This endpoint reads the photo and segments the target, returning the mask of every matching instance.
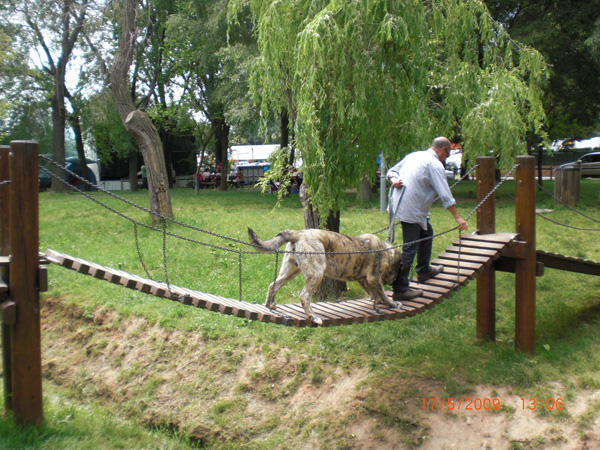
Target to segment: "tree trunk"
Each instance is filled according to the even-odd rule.
[[[324,278],[314,296],[315,300],[323,301],[330,300],[338,300],[347,289],[347,283],[329,278]],[[300,188],[300,198],[304,208],[304,216],[305,228],[309,229],[314,228],[319,229],[320,225],[319,222],[318,213],[311,203],[304,183]],[[340,214],[339,211],[337,213],[331,212],[327,218],[326,229],[331,231],[339,232],[340,226]]]
[[[54,74],[54,91],[51,99],[53,128],[52,133],[52,157],[55,162],[61,166],[65,166],[65,131],[66,119],[65,96],[64,82],[65,76],[64,68],[60,63]],[[51,190],[58,193],[63,193],[67,191],[65,171],[53,165],[53,171],[58,179],[53,176]]]
[[[78,155],[81,174],[82,178],[86,179],[86,180],[91,182],[90,171],[87,165],[87,161],[85,155],[81,126],[79,116],[75,113],[70,117],[76,141],[76,147]],[[91,187],[88,183],[83,183],[83,191],[91,191]],[[96,180],[97,183],[100,180]]]
[[[168,180],[163,150],[160,136],[147,114],[135,108],[130,93],[128,79],[128,72],[133,58],[135,39],[136,0],[124,0],[123,5],[122,31],[119,48],[110,71],[110,85],[122,120],[126,129],[135,140],[142,154],[147,173],[150,208],[152,212],[169,217],[173,216],[172,208],[168,186]],[[153,224],[159,223],[159,219],[153,215]]]
[[[363,175],[359,182],[359,198],[361,202],[365,203],[370,201],[371,200],[372,188],[371,184],[367,176]]]
[[[227,178],[228,172],[228,158],[227,156],[229,144],[229,127],[226,123],[225,119],[222,117],[217,119],[215,125],[216,129],[215,136],[215,155],[217,163],[221,163],[220,182],[219,190],[227,190],[228,186],[228,182]]]
[[[139,187],[137,178],[138,168],[138,153],[134,151],[129,154],[128,163],[129,161],[129,172],[130,186],[130,190],[135,192],[139,191]]]

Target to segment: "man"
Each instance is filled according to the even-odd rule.
[[[394,188],[389,207],[393,209],[394,217],[401,221],[404,245],[402,255],[404,264],[392,286],[394,300],[409,300],[423,295],[423,290],[409,289],[409,274],[415,255],[417,256],[416,272],[418,281],[422,283],[443,271],[443,266],[430,266],[433,230],[428,215],[432,204],[438,196],[442,204],[453,216],[461,231],[466,230],[469,226],[460,216],[446,179],[444,163],[449,154],[451,147],[450,141],[444,137],[436,137],[428,150],[414,152],[408,155],[387,172],[387,178]]]

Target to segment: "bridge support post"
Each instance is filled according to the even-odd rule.
[[[3,322],[1,326],[2,350],[2,358],[4,389],[4,406],[6,411],[12,411],[12,379],[11,375],[12,371],[11,362],[11,326]],[[9,237],[9,204],[10,184],[4,184],[0,186],[0,256],[6,257],[10,256]],[[0,182],[10,180],[10,173],[9,160],[10,146],[0,146]],[[0,275],[3,289],[8,284],[9,278],[9,269],[7,265],[0,265]],[[5,303],[5,294],[0,291],[0,307]]]
[[[492,264],[481,272],[477,277],[476,328],[476,338],[479,340],[488,340],[495,341],[495,269]],[[495,181],[495,158],[491,156],[485,156],[476,158],[477,168],[476,174],[477,180],[477,202],[478,204],[493,190]],[[477,227],[480,234],[490,234],[495,233],[495,194],[491,194],[489,198],[477,209]]]
[[[30,141],[12,141],[10,147],[10,181],[9,243],[10,247],[9,283],[10,299],[16,303],[16,319],[11,331],[12,379],[12,406],[16,423],[37,425],[43,422],[40,312],[38,283],[39,265],[39,180],[38,143]]]
[[[536,258],[535,235],[535,208],[536,194],[534,177],[535,173],[535,156],[518,156],[516,160],[517,168],[515,174],[515,181],[516,203],[515,209],[516,219],[516,231],[519,235],[519,240],[527,242],[524,258],[516,260],[515,288],[516,292],[515,319],[515,348],[531,355],[535,349],[535,312],[536,290]]]

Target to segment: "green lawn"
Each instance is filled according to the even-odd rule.
[[[228,355],[243,355],[248,348],[257,348],[266,353],[281,351],[305,355],[309,361],[301,372],[304,379],[316,386],[332,367],[348,371],[367,367],[370,376],[363,382],[377,390],[397,379],[416,379],[438,386],[445,397],[458,396],[478,385],[507,386],[524,393],[548,389],[557,381],[566,391],[552,393],[567,399],[579,388],[600,388],[600,303],[598,297],[600,278],[548,269],[545,275],[537,279],[536,352],[534,357],[514,351],[514,274],[497,273],[497,343],[478,343],[475,339],[475,281],[430,311],[408,319],[340,327],[296,329],[226,316],[148,296],[54,266],[50,268],[50,287],[44,298],[58,299],[62,305],[75,307],[90,317],[108,311],[121,321],[140,316],[165,330],[196,335],[206,350],[228,348]],[[76,194],[62,195],[42,193],[40,199],[40,249],[48,248],[146,277],[137,254],[133,225],[122,217]],[[276,197],[251,189],[228,191],[203,190],[196,197],[191,189],[172,190],[173,211],[177,220],[199,229],[240,240],[247,240],[247,227],[251,227],[263,238],[270,238],[284,228],[303,228],[303,214],[297,194],[288,198],[276,209]],[[239,297],[239,262],[237,250],[252,250],[233,241],[171,223],[167,231],[189,238],[183,241],[168,237],[165,244],[169,283],[232,298]],[[599,232],[564,228],[538,218],[536,234],[537,248],[600,262]],[[262,302],[276,269],[273,255],[243,255],[241,264],[242,296],[245,301]],[[51,405],[45,429],[22,438],[21,448],[79,448],[72,445],[57,446],[51,443],[62,438],[64,416],[73,410],[84,423],[93,411],[49,401]],[[378,203],[359,204],[350,193],[342,213],[341,232],[352,235],[379,230],[387,225],[387,215],[379,213]],[[139,248],[152,278],[164,280],[162,233],[138,229]],[[548,216],[571,227],[595,229],[599,224],[555,204],[545,193],[537,192],[537,208],[554,210]],[[497,232],[515,231],[514,202],[509,194],[515,191],[511,180],[496,194]],[[392,418],[406,401],[417,405],[420,397],[431,394],[414,387],[391,399],[368,399],[373,410]],[[597,180],[582,180],[582,199],[577,208],[599,221],[598,188]],[[461,214],[465,217],[475,206],[475,181],[465,181],[454,189]],[[149,215],[96,191],[91,196],[139,222],[150,224]],[[430,212],[436,234],[456,226],[450,214],[437,205]],[[278,293],[279,302],[296,302],[304,280],[300,276]],[[458,234],[457,230],[434,240],[434,255],[441,252]],[[118,193],[131,201],[144,206],[149,202],[145,191],[137,193]],[[92,432],[71,421],[68,432],[76,436]],[[16,432],[4,421],[0,438],[13,439]],[[350,282],[347,298],[363,297],[359,286]],[[215,370],[233,370],[227,358]],[[284,393],[262,392],[276,400]],[[121,448],[127,448],[127,423]],[[475,215],[469,222],[470,231],[476,226]],[[186,448],[183,440],[176,446],[159,448]],[[545,188],[552,192],[552,183],[545,181]],[[127,416],[133,420],[140,419],[131,411]],[[97,448],[119,448],[100,443]],[[97,426],[113,426],[110,420]]]

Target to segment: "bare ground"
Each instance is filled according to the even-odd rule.
[[[279,448],[302,449],[333,448],[391,450],[418,448],[424,450],[600,449],[600,392],[579,392],[576,398],[565,401],[566,409],[559,413],[524,409],[520,394],[503,387],[479,386],[468,396],[474,399],[497,398],[503,403],[499,411],[455,409],[431,410],[429,400],[424,411],[421,399],[398,394],[402,392],[427,392],[433,397],[440,388],[424,380],[390,380],[384,387],[371,382],[368,369],[357,367],[347,370],[321,364],[316,372],[305,355],[292,354],[284,349],[267,353],[251,341],[244,349],[229,348],[226,343],[205,342],[194,333],[169,332],[140,318],[121,320],[106,313],[96,313],[90,317],[73,307],[66,307],[58,300],[46,299],[43,309],[43,368],[46,381],[67,388],[81,401],[98,401],[122,415],[135,418],[149,425],[183,430],[199,443],[209,447],[215,443],[234,442],[245,448]]]

